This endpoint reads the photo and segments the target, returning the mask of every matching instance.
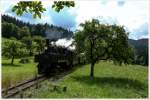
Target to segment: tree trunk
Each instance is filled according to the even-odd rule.
[[[12,56],[11,64],[13,65],[14,60],[14,56]]]
[[[91,44],[90,53],[91,64],[91,68],[90,77],[92,80],[94,77],[94,66],[95,62],[94,64],[93,54],[93,50],[94,42],[90,41],[92,42],[89,44]]]
[[[93,79],[94,77],[94,63],[91,63],[91,67],[90,78]]]

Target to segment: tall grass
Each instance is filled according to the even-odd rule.
[[[61,82],[56,85],[59,85],[61,87],[65,86],[67,87],[67,91],[63,92],[63,89],[58,89],[62,91],[52,91],[53,89],[53,87],[48,80],[47,82],[41,84],[42,87],[37,90],[32,89],[28,91],[31,91],[35,94],[32,94],[32,97],[35,98],[147,98],[148,96],[148,67],[146,67],[138,65],[127,65],[119,66],[115,65],[111,62],[107,62],[103,61],[98,63],[95,66],[95,77],[92,81],[89,76],[90,70],[90,65],[86,65],[78,69],[72,73],[66,76]]]
[[[10,59],[2,59],[2,88],[4,88],[8,87],[7,84],[9,84],[10,79],[11,81],[11,85],[13,86],[21,82],[31,78],[35,77],[35,73],[37,70],[36,66],[37,64],[32,61],[34,60],[32,60],[33,58],[30,58],[31,62],[30,60],[30,63],[24,64],[19,63],[20,59],[15,59],[14,64],[15,65],[8,64],[10,63]]]

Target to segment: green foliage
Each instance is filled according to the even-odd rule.
[[[75,40],[75,42],[78,53],[85,53],[87,59],[91,64],[92,62],[94,63],[102,59],[109,59],[117,62],[121,64],[122,63],[129,63],[130,54],[132,54],[132,50],[128,43],[128,34],[122,26],[112,25],[107,25],[99,23],[99,21],[95,19],[91,20],[93,21],[86,21],[85,24],[81,24],[81,25],[83,28],[83,30],[76,33],[74,38]],[[78,50],[79,49],[81,50]]]
[[[17,5],[15,5],[12,9],[13,12],[16,12],[16,14],[21,16],[24,12],[26,13],[31,12],[29,13],[33,14],[34,19],[35,18],[37,17],[41,18],[41,12],[42,14],[45,10],[46,12],[46,10],[43,6],[41,1],[19,1],[21,2],[17,3]]]
[[[3,32],[2,36],[5,37],[9,38],[13,36],[14,37],[19,38],[19,33],[18,35],[19,27],[18,28],[15,24],[11,23],[3,22],[2,25],[2,34]],[[4,35],[4,33],[5,33],[5,34]]]
[[[114,60],[112,61],[118,62],[120,64],[124,63],[128,64],[131,63],[132,58],[134,57],[133,54],[133,48],[129,45],[128,40],[128,34],[130,34],[126,32],[124,28],[125,27],[115,25],[111,25],[110,32],[111,32],[111,36],[109,40],[108,41],[108,48],[111,49],[112,49],[110,53],[109,54],[110,58]]]
[[[28,27],[27,26],[21,27],[21,28],[12,23],[4,22],[2,24],[2,36],[4,37],[11,38],[9,37],[14,37],[18,39],[20,39],[25,36],[30,36],[30,31]]]
[[[33,38],[29,37],[26,36],[22,38],[21,41],[22,42],[28,46],[29,46],[29,49],[31,45],[32,47],[32,39]],[[28,48],[28,47],[27,46],[27,48]]]
[[[144,39],[134,40],[130,39],[129,41],[129,45],[130,43],[131,45],[134,49],[134,60],[133,64],[139,64],[144,65],[148,65],[148,39]]]
[[[36,49],[39,53],[39,55],[42,51],[43,52],[45,44],[45,39],[43,37],[39,36],[35,36],[34,35],[33,40],[36,44]]]
[[[82,53],[86,56],[86,60],[90,63],[91,63],[91,68],[90,77],[93,78],[94,76],[94,66],[97,61],[102,60],[112,60],[116,63],[122,65],[120,64],[125,63],[127,64],[131,62],[131,60],[130,58],[132,53],[133,53],[131,48],[128,43],[128,34],[122,26],[113,25],[101,24],[98,20],[94,19],[91,20],[93,21],[87,21],[83,24],[81,24],[83,30],[80,31],[75,34],[75,38],[74,36],[77,51],[79,55],[80,54]],[[83,40],[80,40],[81,39]]]
[[[11,37],[8,39],[13,40],[18,40],[14,37]]]
[[[74,1],[54,1],[54,4],[52,5],[52,9],[53,7],[56,12],[60,12],[60,10],[61,10],[65,7],[74,7],[75,5]]]
[[[6,56],[8,58],[12,58],[12,62],[11,62],[13,65],[13,59],[16,57],[22,57],[27,55],[27,51],[25,47],[25,44],[24,44],[20,42],[15,40],[11,40],[3,38],[2,43],[2,56]]]
[[[23,63],[24,64],[25,63],[29,63],[31,61],[27,58],[21,58],[19,62],[19,63]]]
[[[15,5],[12,9],[13,12],[16,12],[16,14],[21,16],[23,13],[29,13],[33,14],[33,17],[36,18],[38,17],[41,18],[41,14],[45,11],[47,10],[43,7],[43,6],[41,1],[21,1]],[[54,10],[58,12],[66,6],[67,7],[74,7],[75,6],[74,1],[54,1],[54,5],[53,3],[52,8],[56,9]]]
[[[36,35],[45,36],[45,32],[48,25],[38,24],[37,25],[32,27],[31,29],[32,35]]]
[[[23,37],[21,41],[23,43],[24,43],[26,48],[29,52],[29,56],[32,56],[34,52],[35,46],[36,48],[36,43],[33,41],[31,37]]]
[[[94,18],[91,23],[90,21],[85,22],[85,24],[81,24],[81,25],[83,28],[82,32],[81,30],[79,34],[80,34],[82,35],[78,36],[79,37],[81,36],[82,38],[83,39],[79,41],[83,42],[82,43],[81,42],[82,46],[78,43],[79,40],[76,40],[76,38],[75,39],[76,42],[78,47],[79,49],[79,47],[83,49],[87,59],[90,63],[94,63],[100,59],[102,59],[99,57],[103,57],[105,52],[104,52],[107,45],[106,42],[107,42],[106,37],[107,33],[108,34],[107,30],[108,32],[108,26],[102,24],[98,24],[100,23],[96,20]],[[74,36],[76,37],[76,35]]]
[[[84,41],[84,36],[81,31],[80,31],[76,32],[76,33],[74,37],[75,40],[73,44],[76,46],[76,51],[75,51],[77,55],[78,59],[78,63],[80,63],[81,58],[80,60],[81,57],[82,59],[86,57],[83,56],[85,56],[84,51],[84,44],[83,39]]]
[[[77,54],[78,53],[82,53],[83,52],[83,48],[82,48],[84,45],[84,41],[83,43],[84,37],[84,36],[81,31],[80,31],[76,32],[76,33],[74,37],[75,41],[76,40],[74,44],[76,45]]]
[[[56,26],[47,24],[48,23],[42,24],[34,24],[26,23],[13,17],[11,17],[7,15],[2,15],[2,37],[11,38],[9,37],[14,37],[19,40],[23,38],[24,36],[27,37],[25,36],[30,36],[32,37],[36,35],[38,35],[44,37],[47,35],[45,33],[47,29],[50,30],[56,31],[59,32],[63,32],[62,34],[62,38],[69,38],[73,36],[73,32],[68,30],[61,27]],[[51,34],[50,32],[49,34]]]
[[[23,37],[27,37],[30,36],[29,28],[27,26],[23,26],[25,27],[20,28],[18,34],[19,32],[19,38],[22,39]]]

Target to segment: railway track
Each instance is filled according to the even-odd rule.
[[[43,81],[47,79],[43,76],[37,76],[37,77],[26,81],[17,85],[4,90],[3,88],[2,93],[2,98],[9,98],[17,94],[22,91],[27,89]]]

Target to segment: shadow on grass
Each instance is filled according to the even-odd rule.
[[[110,85],[110,87],[125,88],[129,89],[132,88],[138,90],[145,90],[145,88],[148,88],[146,85],[136,80],[132,79],[124,78],[110,77],[95,77],[94,79],[90,79],[90,77],[88,76],[72,76],[73,80],[74,78],[75,80],[88,85],[96,85],[102,87],[106,85]]]
[[[2,66],[5,67],[11,67],[9,66],[16,67],[21,67],[21,65],[15,64],[6,63],[2,63]]]

